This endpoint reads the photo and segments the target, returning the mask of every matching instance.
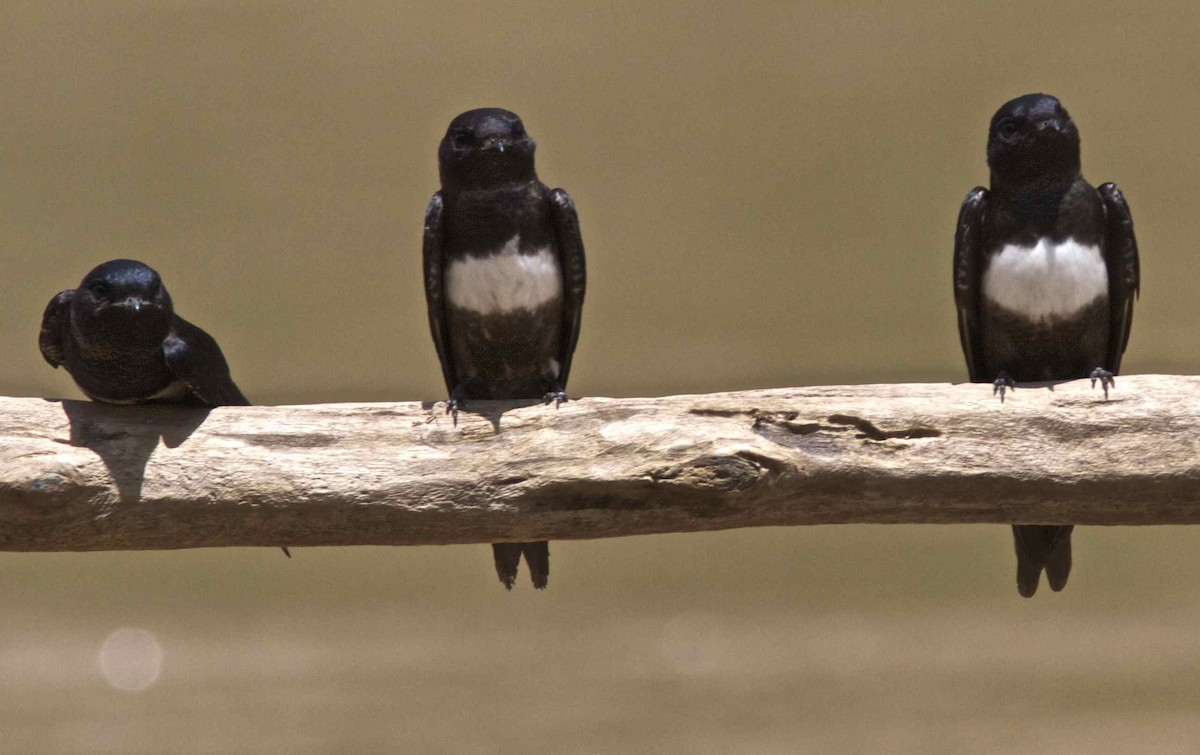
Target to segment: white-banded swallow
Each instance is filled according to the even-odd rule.
[[[61,291],[50,301],[43,316],[39,340],[40,351],[51,367],[64,367],[80,389],[92,400],[113,404],[163,403],[199,406],[244,406],[250,404],[231,378],[230,370],[218,344],[208,333],[176,314],[171,298],[158,273],[140,261],[117,259],[102,263],[87,274],[77,288]]]
[[[579,332],[586,281],[585,256],[575,205],[564,189],[550,189],[538,180],[534,164],[535,143],[516,114],[503,109],[487,108],[468,111],[453,119],[438,149],[441,190],[433,196],[425,217],[423,257],[429,323],[449,396],[449,410],[455,413],[470,400],[535,398],[562,403]],[[500,581],[511,590],[522,554],[525,558],[536,588],[547,586],[549,567],[548,542],[493,543],[494,560]]]
[[[1074,122],[1056,97],[1032,93],[1006,102],[991,119],[987,148],[991,186],[974,188],[963,201],[956,230],[953,277],[960,338],[971,381],[991,383],[1003,402],[1005,391],[1021,382],[1089,378],[1101,384],[1106,399],[1129,338],[1134,301],[1140,288],[1138,252],[1129,208],[1117,184],[1106,183],[1095,189],[1081,174],[1079,134]],[[1035,594],[1043,568],[1053,591],[1064,588],[1071,568],[1071,534],[1073,526],[1014,525],[1018,590],[1025,598]]]

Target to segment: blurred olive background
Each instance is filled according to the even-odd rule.
[[[539,174],[577,199],[589,258],[590,285],[571,394],[625,396],[848,382],[965,380],[949,284],[953,227],[962,195],[987,179],[984,148],[988,118],[1006,98],[1037,90],[1060,95],[1081,128],[1086,176],[1120,182],[1132,205],[1142,252],[1143,288],[1124,372],[1195,372],[1200,364],[1200,270],[1192,263],[1200,221],[1194,202],[1200,101],[1200,6],[1190,3],[627,3],[13,2],[0,9],[0,281],[0,391],[8,395],[80,397],[67,375],[44,364],[35,343],[44,304],[103,259],[134,256],[162,272],[180,312],[217,336],[243,389],[257,403],[440,399],[445,394],[425,318],[418,243],[425,204],[438,185],[435,149],[449,119],[469,107],[504,106],[521,114],[538,143]],[[524,576],[510,595],[496,582],[487,547],[298,549],[290,562],[272,548],[145,553],[0,555],[0,724],[6,748],[26,752],[864,752],[1185,752],[1200,742],[1200,558],[1194,529],[1084,529],[1076,534],[1076,570],[1066,592],[1019,599],[1006,528],[837,526],[555,543],[551,589],[535,594]],[[162,651],[161,676],[141,693],[115,689],[100,648],[120,628],[144,629]],[[154,659],[133,653],[134,673]]]

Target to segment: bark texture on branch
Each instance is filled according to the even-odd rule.
[[[508,540],[577,539],[757,526],[838,523],[991,523],[1176,524],[1200,522],[1200,378],[1169,376],[1122,377],[1108,402],[1085,381],[1021,387],[1002,404],[987,385],[903,384],[798,388],[659,398],[585,398],[557,408],[525,402],[474,402],[455,427],[441,402],[198,409],[108,406],[77,401],[0,397],[0,550],[23,551],[177,548],[223,546],[482,543]]]

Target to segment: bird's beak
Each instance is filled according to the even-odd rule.
[[[483,144],[483,148],[485,151],[490,150],[495,150],[503,154],[506,144],[506,142],[502,139],[498,138],[496,139],[492,139],[486,140]]]
[[[139,312],[145,303],[141,298],[132,296],[123,300],[118,306],[135,313]]]
[[[1066,129],[1065,123],[1057,117],[1050,117],[1037,123],[1037,128],[1038,132],[1052,131],[1056,133],[1063,133]]]

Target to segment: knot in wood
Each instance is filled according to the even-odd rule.
[[[682,486],[695,489],[726,492],[747,490],[757,485],[768,471],[766,467],[740,455],[711,455],[697,458],[681,464],[652,471],[649,476],[656,482]]]

